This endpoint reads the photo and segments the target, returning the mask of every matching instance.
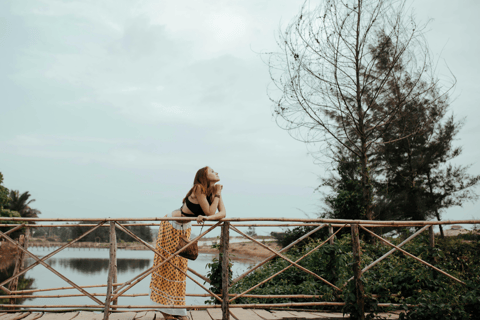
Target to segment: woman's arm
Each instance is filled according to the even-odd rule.
[[[203,223],[203,221],[208,220],[219,220],[225,218],[226,214],[226,211],[222,196],[221,198],[220,196],[218,207],[219,212],[215,214],[211,215],[203,216],[198,216],[197,219],[197,223]]]
[[[219,220],[225,218],[226,214],[226,212],[225,205],[224,205],[222,197],[220,197],[220,199],[218,207],[219,212],[213,215],[211,215],[207,216],[205,220]]]
[[[202,190],[198,187],[197,186],[194,190],[195,195],[200,206],[201,206],[202,210],[206,216],[210,216],[215,214],[217,210],[218,206],[220,202],[220,197],[214,197],[214,199],[211,205],[209,203],[207,199],[205,194],[200,191]],[[221,194],[222,186],[220,185],[215,185],[215,187],[216,195],[220,196]]]

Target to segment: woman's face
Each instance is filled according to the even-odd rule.
[[[215,183],[219,181],[220,181],[220,179],[218,173],[215,172],[212,168],[208,167],[207,170],[207,178],[209,182],[211,182]]]

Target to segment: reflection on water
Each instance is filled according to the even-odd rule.
[[[46,261],[50,266],[75,283],[81,286],[107,284],[109,260],[109,249],[103,249],[87,250],[78,248],[62,251]],[[117,270],[118,282],[126,282],[152,266],[154,253],[150,251],[117,250]],[[40,265],[27,272],[26,276],[35,280],[34,287],[40,289],[72,286],[42,266]],[[95,303],[87,297],[68,297],[64,298],[39,298],[31,299],[24,304],[33,305],[90,305]],[[200,254],[196,261],[189,261],[189,267],[205,276],[207,272],[206,265],[211,262],[214,255],[210,254]],[[147,295],[137,297],[120,297],[118,304],[123,305],[154,305]],[[149,293],[150,275],[125,293],[129,294]],[[235,277],[247,270],[252,262],[243,261],[234,261],[232,270]],[[193,293],[197,294],[206,292],[191,280],[187,278],[187,293]],[[33,293],[37,295],[77,294],[81,292],[74,290],[68,290]],[[187,305],[195,305],[204,304],[208,298],[198,297],[186,297]],[[30,251],[40,257],[44,256],[56,249],[30,248]],[[86,291],[92,293],[106,293],[106,288],[90,288]],[[26,265],[34,263],[33,258],[27,258]],[[194,276],[196,280],[208,287],[202,280]],[[104,300],[105,296],[99,296],[99,300]]]
[[[93,274],[101,272],[107,272],[109,265],[109,259],[101,259],[97,258],[93,259],[82,259],[78,258],[62,259],[54,259],[53,257],[50,265],[53,267],[58,264],[58,266],[65,269],[69,268],[70,269],[75,270],[83,274]],[[139,272],[144,270],[148,268],[150,263],[150,259],[117,259],[117,272],[122,273],[128,271]]]

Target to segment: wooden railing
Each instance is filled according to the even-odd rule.
[[[319,306],[344,306],[344,302],[315,301],[311,302],[258,304],[230,304],[240,297],[271,298],[322,298],[315,295],[253,295],[248,293],[292,267],[307,273],[340,292],[350,280],[355,282],[357,305],[361,311],[364,307],[364,292],[361,278],[364,273],[397,250],[461,284],[466,283],[401,248],[401,247],[428,229],[430,234],[430,245],[434,246],[433,225],[464,224],[479,224],[480,220],[435,221],[372,221],[325,219],[248,218],[231,218],[204,225],[209,228],[192,240],[191,245],[218,227],[221,228],[220,249],[222,253],[222,285],[221,296],[214,293],[189,274],[184,274],[208,293],[204,294],[187,294],[187,296],[202,296],[215,298],[220,304],[214,306],[210,305],[165,306],[155,305],[117,305],[118,298],[138,296],[147,294],[127,294],[126,292],[164,264],[168,262],[188,247],[185,247],[168,257],[164,256],[151,245],[126,228],[130,221],[141,223],[134,225],[157,226],[161,220],[194,220],[190,218],[164,218],[110,219],[78,219],[0,218],[0,227],[11,227],[7,232],[0,231],[0,238],[13,245],[26,257],[31,257],[36,262],[25,268],[17,266],[12,277],[0,283],[0,289],[7,293],[1,299],[10,299],[11,303],[0,305],[3,308],[21,308],[29,311],[62,308],[104,309],[104,319],[108,319],[110,312],[125,309],[179,308],[196,309],[221,307],[223,319],[229,319],[229,308],[261,308]],[[77,242],[98,228],[109,228],[110,236],[109,265],[107,283],[98,285],[82,286],[75,283],[57,271],[46,263],[48,259]],[[299,265],[300,261],[317,250],[328,242],[333,243],[336,234],[344,228],[351,228],[354,276],[341,287],[336,286],[317,274]],[[117,283],[117,242],[116,233],[117,228],[164,259],[159,265],[149,268],[126,282]],[[28,236],[14,241],[9,235],[22,228],[26,228],[27,236],[31,228],[46,227],[79,227],[91,227],[86,232],[40,259],[35,255],[28,251]],[[271,252],[270,256],[229,283],[228,267],[230,230],[235,232]],[[271,227],[310,226],[315,228],[291,244],[278,251],[237,229],[244,226]],[[71,285],[71,287],[25,290],[16,290],[16,283],[20,276],[40,264]],[[241,293],[229,294],[230,287],[275,257],[283,259],[289,263],[287,267]],[[360,229],[392,248],[391,250],[364,268],[360,268],[361,256],[359,233]],[[295,262],[284,255],[287,250],[324,227],[328,227],[330,236]],[[93,300],[94,304],[86,305],[27,305],[15,304],[15,299],[24,298],[56,298],[85,296]],[[396,246],[369,229],[378,227],[421,227],[418,231]],[[33,293],[67,289],[77,289],[81,294],[51,295],[29,295]],[[88,293],[85,288],[107,288],[104,294]],[[189,267],[189,272],[206,282],[210,280]],[[43,222],[78,222],[82,224],[40,224]],[[379,303],[378,306],[393,306],[396,304]],[[105,296],[105,301],[99,300],[99,296]]]

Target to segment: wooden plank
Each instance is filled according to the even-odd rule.
[[[22,312],[21,314],[16,317],[11,318],[10,320],[18,320],[23,319],[29,315],[31,313],[29,312]]]
[[[40,320],[69,320],[74,318],[75,317],[80,313],[78,312],[71,312],[67,313],[44,313]]]
[[[164,319],[164,317],[162,313],[160,312],[155,312],[155,320],[160,320]]]
[[[195,311],[191,311],[192,320],[212,320],[212,319],[207,311],[203,311],[197,310]]]
[[[208,308],[207,311],[212,319],[215,320],[222,320],[222,310],[218,308]]]
[[[44,314],[42,313],[30,313],[27,317],[22,319],[23,320],[35,320],[39,318]]]
[[[17,313],[7,313],[1,316],[0,315],[0,319],[5,320],[17,320],[22,319],[26,317],[31,313],[29,312],[19,312]]]
[[[263,319],[266,320],[276,320],[280,319],[280,318],[269,312],[265,310],[261,309],[253,309],[251,310]]]
[[[7,313],[1,316],[0,315],[0,320],[11,320],[15,319],[20,316],[24,314],[25,313],[18,312],[16,313]]]
[[[103,319],[104,316],[103,313],[99,313],[82,311],[75,318],[75,320],[99,320]],[[40,320],[42,320],[41,318]]]
[[[281,319],[288,320],[296,320],[296,317],[290,313],[285,311],[276,311],[272,310],[271,312],[276,316]]]
[[[121,312],[117,313],[111,313],[108,319],[111,320],[132,320],[135,318],[136,314],[136,312]]]
[[[391,313],[378,313],[377,316],[380,319],[393,319],[391,320],[399,319],[399,314]]]
[[[238,320],[262,320],[262,318],[252,311],[247,309],[237,308],[231,308],[230,311],[233,316]]]
[[[317,319],[323,319],[321,316],[313,314],[314,313],[305,312],[291,311],[287,311],[297,316],[297,319],[308,319],[312,320]]]
[[[1,319],[5,320],[10,319],[12,316],[20,314],[21,313],[2,313],[4,314],[0,315],[0,320],[3,320]]]
[[[138,312],[135,318],[135,319],[144,320],[154,320],[155,318],[155,312],[150,311],[146,311],[148,312],[139,313]],[[157,318],[157,320],[161,319],[163,318]],[[139,316],[140,315],[142,316]]]
[[[303,315],[297,312],[293,311],[285,311],[291,314],[295,317],[296,320],[306,320],[307,318]]]
[[[348,316],[344,317],[342,313],[329,313],[317,312],[313,312],[313,314],[319,315],[325,318],[322,319],[328,319],[332,320],[341,319],[348,319]]]
[[[296,320],[306,320],[307,318],[305,316],[301,315],[298,313],[294,311],[285,311],[291,314],[295,317]]]

